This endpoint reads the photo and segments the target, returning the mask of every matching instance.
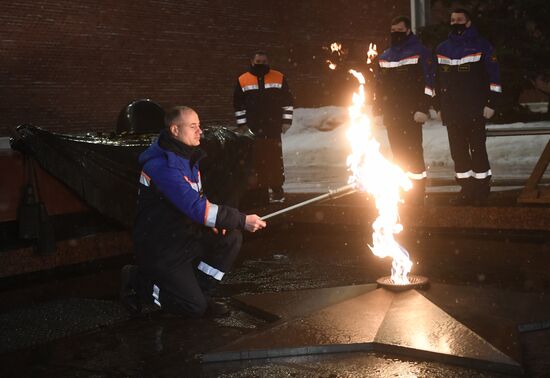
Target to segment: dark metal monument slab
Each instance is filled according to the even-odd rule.
[[[272,293],[249,294],[245,294],[234,296],[233,299],[239,307],[253,314],[269,321],[273,321],[281,319],[289,319],[307,314],[371,291],[377,288],[377,284],[363,284],[361,285],[353,285],[328,288],[297,290]]]
[[[240,296],[235,299],[250,308],[258,306],[255,313],[271,314],[271,319],[278,319],[269,328],[245,336],[230,344],[202,356],[202,361],[210,362],[255,359],[343,352],[371,351],[401,355],[423,360],[431,360],[485,370],[517,374],[522,373],[517,328],[522,323],[542,321],[550,309],[550,300],[532,294],[512,293],[497,290],[437,284],[432,284],[428,290],[395,292],[382,288],[374,289],[374,285],[361,285],[357,287],[309,290],[293,292]],[[513,303],[522,305],[523,309],[519,311]]]

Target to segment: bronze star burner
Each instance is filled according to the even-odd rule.
[[[429,280],[427,277],[418,275],[408,275],[409,283],[405,284],[396,283],[392,280],[391,276],[385,276],[378,279],[377,280],[378,287],[381,287],[393,291],[403,291],[413,289],[419,289],[427,287],[429,284]]]

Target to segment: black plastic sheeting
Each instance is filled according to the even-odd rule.
[[[22,125],[17,128],[19,137],[11,140],[12,148],[33,157],[44,169],[64,183],[70,188],[90,206],[104,215],[114,219],[127,227],[131,227],[134,219],[140,170],[138,159],[139,154],[148,147],[159,134],[114,134],[106,136],[101,134],[69,135],[51,132],[31,125]],[[208,155],[201,163],[201,170],[204,188],[207,196],[212,202],[238,207],[240,197],[247,188],[251,170],[250,161],[253,139],[247,136],[235,133],[224,127],[204,128],[200,146]]]

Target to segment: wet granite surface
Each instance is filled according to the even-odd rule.
[[[0,315],[16,327],[25,327],[18,342],[10,343],[2,334],[3,352],[0,356],[0,376],[67,376],[184,376],[227,377],[264,376],[329,377],[431,376],[438,377],[461,376],[499,376],[492,373],[412,358],[371,352],[346,353],[337,355],[295,357],[253,361],[200,364],[195,356],[220,348],[252,332],[269,328],[272,324],[260,317],[250,315],[235,305],[229,317],[221,319],[185,319],[154,312],[135,318],[120,315],[114,308],[120,308],[117,302],[118,266],[110,266],[98,271],[25,282],[0,292],[2,303]],[[224,298],[239,294],[275,292],[366,284],[389,272],[390,261],[372,256],[368,250],[369,231],[356,227],[283,225],[246,239],[237,268],[217,290],[217,295]],[[543,235],[499,233],[439,233],[425,232],[404,234],[400,240],[409,250],[414,263],[413,273],[429,276],[432,282],[443,285],[456,285],[473,291],[481,287],[502,296],[509,291],[543,297],[550,286],[547,270],[550,261],[549,248]],[[550,329],[519,333],[521,357],[527,375],[542,376],[548,371],[550,355]],[[83,321],[81,327],[67,327],[66,331],[48,338],[36,337],[53,326],[51,319],[60,319],[39,312],[51,307],[53,313],[66,312]],[[111,304],[111,321],[91,322],[83,320],[97,302]],[[453,295],[449,295],[440,307],[461,322],[474,315],[456,310]],[[491,297],[478,296],[477,308],[493,315]],[[497,316],[478,327],[485,328],[492,323],[506,328],[509,324]],[[503,307],[523,307],[517,296],[512,298]],[[37,313],[31,322],[20,314]],[[61,309],[57,306],[63,303],[73,304]],[[68,311],[76,307],[82,312]],[[473,297],[466,292],[464,299]],[[422,295],[432,301],[429,294]]]

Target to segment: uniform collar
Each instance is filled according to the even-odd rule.
[[[197,162],[206,156],[206,154],[201,148],[189,146],[173,138],[169,134],[166,130],[161,130],[159,137],[158,142],[159,147],[167,151],[169,151],[190,161],[190,165],[193,166]]]
[[[417,43],[418,40],[412,31],[411,32],[401,43],[400,43],[389,48],[397,51],[400,51],[408,47],[413,44]]]
[[[468,28],[466,28],[462,35],[458,35],[453,33],[449,33],[449,39],[454,42],[457,43],[463,43],[466,41],[474,39],[478,37],[478,31],[473,25]]]

